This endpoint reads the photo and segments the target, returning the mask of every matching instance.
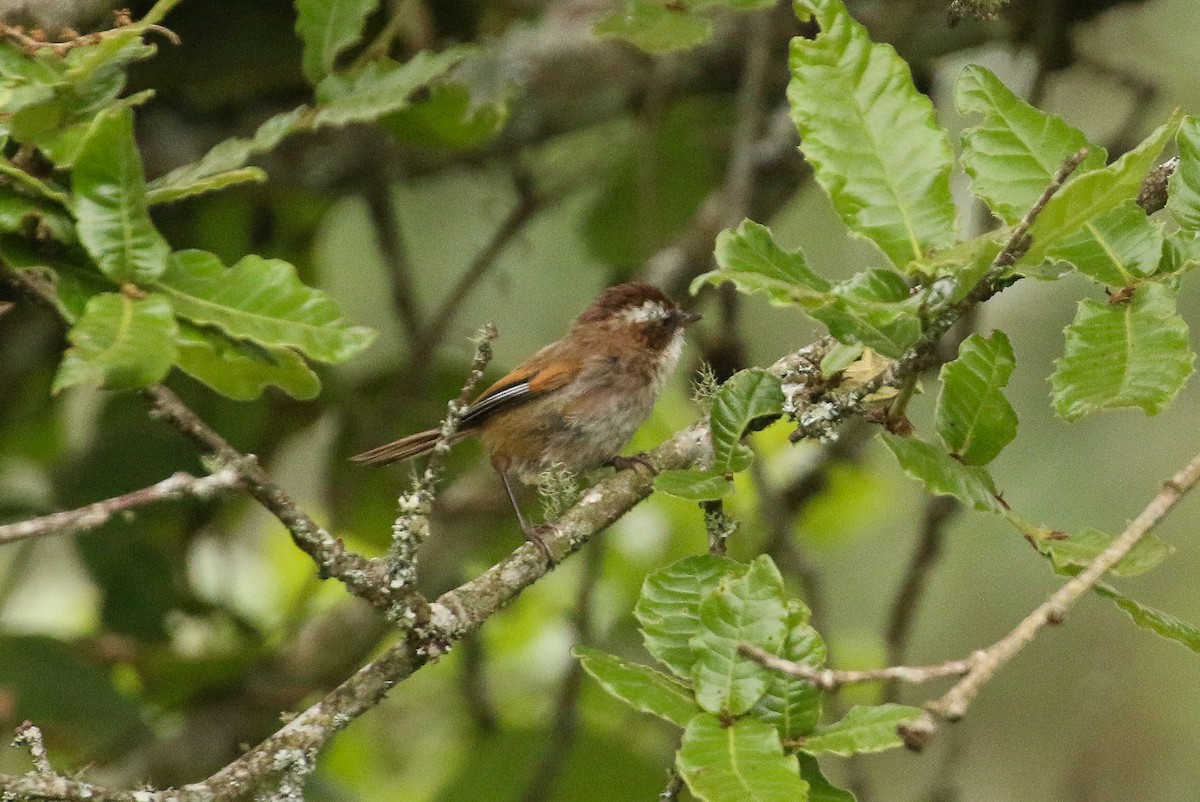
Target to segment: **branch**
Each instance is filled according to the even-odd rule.
[[[179,472],[151,486],[87,505],[74,510],[55,513],[15,523],[0,525],[0,545],[45,535],[73,533],[97,528],[107,522],[114,514],[155,502],[192,496],[204,501],[241,485],[241,476],[233,467],[226,467],[208,476],[198,478],[186,473]]]
[[[791,676],[806,680],[822,690],[835,691],[846,685],[886,681],[898,681],[919,684],[947,677],[962,676],[968,673],[975,663],[975,657],[948,661],[928,666],[896,666],[866,670],[846,670],[818,669],[801,663],[790,661],[772,654],[754,644],[744,643],[739,645],[739,654],[769,669]]]

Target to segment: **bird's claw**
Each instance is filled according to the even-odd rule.
[[[640,465],[648,469],[652,475],[658,475],[658,469],[649,461],[649,456],[645,451],[634,455],[624,456],[615,456],[606,461],[604,464],[612,467],[618,471],[635,468]]]
[[[545,535],[554,531],[554,527],[548,523],[534,526],[528,526],[523,529],[526,539],[537,546],[545,556],[549,565],[553,567],[557,565],[557,561],[545,540]]]

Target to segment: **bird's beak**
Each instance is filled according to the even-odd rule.
[[[702,318],[702,315],[693,311],[687,311],[680,314],[680,321],[679,325],[682,327],[686,327],[698,321]]]

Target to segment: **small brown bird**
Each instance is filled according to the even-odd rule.
[[[557,464],[576,474],[603,465],[628,466],[617,454],[649,416],[663,386],[678,363],[683,343],[683,329],[701,317],[683,310],[661,291],[647,284],[629,283],[608,288],[576,319],[565,337],[543,348],[482,393],[463,415],[454,441],[478,434],[494,468],[499,472],[525,535],[550,556],[539,529],[528,524],[523,516],[510,483],[510,474],[527,484],[535,483],[539,474]],[[408,436],[352,457],[353,462],[381,466],[431,452],[439,439],[440,429],[431,429]]]

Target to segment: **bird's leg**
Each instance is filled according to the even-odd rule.
[[[603,465],[610,466],[619,471],[634,468],[639,465],[648,469],[652,475],[658,475],[658,469],[651,463],[647,452],[639,452],[638,454],[627,456],[614,456],[604,462]]]
[[[493,464],[500,476],[526,539],[538,546],[545,555],[550,564],[554,565],[556,561],[543,537],[547,527],[543,526],[531,526],[524,518],[506,472],[500,464]]]

